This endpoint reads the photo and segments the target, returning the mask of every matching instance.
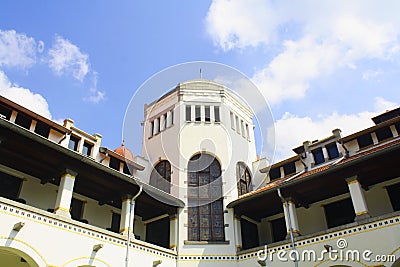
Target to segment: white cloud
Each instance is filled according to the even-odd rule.
[[[272,33],[277,26],[277,20],[273,8],[265,0],[239,1],[221,0],[219,1],[213,1],[209,9],[206,19],[207,28],[215,44],[220,46],[225,50],[229,50],[236,47],[240,48],[244,48],[247,46],[256,46],[262,43],[268,43],[272,37]]]
[[[81,52],[79,48],[68,40],[61,37],[57,35],[55,38],[55,42],[48,52],[49,56],[49,61],[48,59],[49,66],[57,75],[70,74],[77,80],[82,81],[88,73],[90,68],[88,58],[90,57],[86,54]]]
[[[34,38],[28,36],[22,33],[18,33],[14,30],[4,31],[0,30],[0,66],[17,67],[27,68],[30,67],[36,63],[36,43]]]
[[[44,97],[39,94],[34,93],[28,89],[21,87],[11,83],[7,77],[4,72],[0,71],[0,95],[9,99],[12,101],[17,103],[47,118],[51,119],[51,115],[48,104]]]
[[[356,69],[359,61],[365,59],[393,60],[393,55],[400,51],[400,18],[395,10],[400,9],[400,2],[392,1],[383,5],[378,1],[330,1],[284,1],[238,0],[234,1],[224,0],[213,0],[206,18],[207,30],[216,45],[224,50],[241,49],[248,47],[272,45],[280,51],[265,67],[255,72],[253,78],[271,103],[275,104],[289,98],[302,98],[307,92],[312,81],[323,75],[333,72],[339,68],[345,67]]]
[[[394,108],[398,106],[398,103],[391,102],[379,97],[375,98],[374,109],[373,111],[363,111],[356,114],[340,114],[334,111],[332,114],[320,116],[316,120],[307,116],[301,117],[287,112],[279,119],[275,123],[275,139],[276,145],[275,162],[291,156],[295,155],[292,149],[301,145],[304,141],[308,140],[311,141],[324,138],[332,134],[332,130],[337,128],[341,129],[344,136],[374,125],[371,118],[381,113]]]
[[[84,98],[83,100],[88,102],[97,103],[105,99],[105,93],[104,91],[100,91],[97,86],[98,78],[98,73],[95,71],[93,71],[92,84],[93,82],[93,84],[89,91],[90,91],[90,95],[89,96]]]

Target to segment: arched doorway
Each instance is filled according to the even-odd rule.
[[[19,250],[13,248],[5,247],[0,247],[0,266],[15,267],[39,267],[39,266],[30,256],[23,252]]]

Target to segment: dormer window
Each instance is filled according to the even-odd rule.
[[[290,162],[286,164],[283,167],[285,176],[296,172],[295,162]]]
[[[378,141],[380,142],[393,137],[392,132],[389,126],[384,127],[380,128],[375,131]]]
[[[80,139],[78,137],[71,135],[70,138],[68,146],[69,149],[76,151],[78,151],[78,144]]]
[[[316,166],[317,165],[325,162],[325,159],[323,153],[322,148],[318,148],[312,151],[312,153],[314,158],[314,162]]]
[[[333,159],[337,158],[339,157],[339,153],[336,143],[332,143],[327,145],[326,144],[327,153],[328,151],[328,156],[330,160]]]
[[[373,141],[370,133],[369,133],[362,135],[358,137],[357,136],[357,141],[360,149],[368,146],[373,144]]]
[[[271,168],[269,172],[270,181],[271,181],[281,178],[281,174],[280,167],[275,167],[277,168]]]
[[[85,142],[84,141],[82,152],[82,154],[89,156],[91,156],[93,145],[89,143]]]

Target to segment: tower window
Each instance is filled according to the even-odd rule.
[[[195,108],[195,120],[196,122],[200,122],[201,120],[201,106],[196,105]]]
[[[153,170],[150,177],[150,185],[151,185],[165,192],[170,193],[171,181],[171,165],[168,160],[163,160],[156,165]]]
[[[238,133],[240,133],[240,129],[239,120],[238,116],[235,115],[236,127],[237,134]]]
[[[249,130],[249,126],[250,125],[246,124],[246,131],[247,139],[250,140]]]
[[[242,119],[241,121],[241,128],[242,136],[246,138],[246,136],[244,135],[246,135],[244,127],[244,123]]]
[[[151,121],[150,124],[150,132],[149,130],[150,134],[150,137],[153,136],[154,130],[154,121]]]
[[[251,191],[252,190],[251,185],[251,176],[249,171],[247,167],[244,163],[240,162],[239,162],[236,167],[237,183],[238,190],[239,196],[247,193]]]
[[[191,107],[192,106],[188,105],[186,107],[186,121],[191,121]]]
[[[235,122],[234,115],[231,111],[230,113],[231,127],[234,131],[235,129]]]
[[[220,122],[220,110],[219,106],[214,106],[214,116],[215,122]]]
[[[210,110],[210,106],[205,106],[205,122],[210,122],[211,120]]]
[[[163,127],[162,127],[164,131],[167,127],[167,114],[163,114],[165,115],[162,115],[163,121]]]
[[[221,167],[218,161],[210,155],[204,153],[196,155],[190,159],[188,166],[188,200],[189,204],[188,215],[188,239],[192,241],[225,241],[224,224],[224,219],[221,177]]]

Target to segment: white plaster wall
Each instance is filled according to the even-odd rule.
[[[102,267],[109,266],[124,266],[126,247],[124,243],[127,240],[117,234],[110,234],[98,228],[66,219],[61,219],[59,216],[47,214],[33,208],[24,209],[22,204],[10,205],[7,200],[0,198],[0,219],[1,223],[0,232],[0,247],[6,247],[19,249],[35,259],[39,266],[62,266],[73,267],[87,265]],[[175,259],[161,255],[161,253],[169,252],[165,249],[138,241],[132,241],[136,245],[130,249],[130,266],[152,266],[153,261],[158,260],[162,260],[162,266],[172,267],[176,266]],[[25,222],[25,226],[18,232],[12,230],[14,224],[21,221]],[[103,244],[103,247],[97,253],[93,251],[93,246],[97,244]],[[13,241],[7,241],[7,237],[12,237]],[[7,205],[7,209],[3,208]],[[149,249],[154,252],[147,251]],[[16,213],[17,209],[19,216]]]

